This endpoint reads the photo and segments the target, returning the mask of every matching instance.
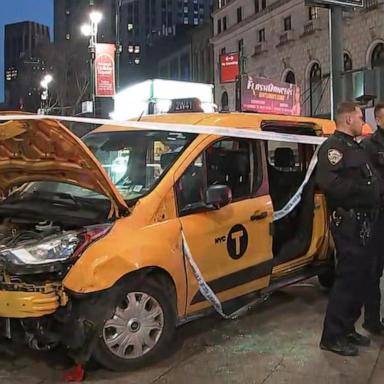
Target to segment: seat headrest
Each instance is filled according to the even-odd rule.
[[[239,175],[243,176],[248,174],[249,172],[249,157],[247,153],[243,152],[231,152],[226,155],[226,163],[227,169],[234,171]]]
[[[280,147],[275,149],[274,156],[274,166],[279,168],[283,168],[294,167],[295,165],[295,158],[294,153],[292,149],[288,147]]]

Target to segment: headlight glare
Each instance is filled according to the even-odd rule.
[[[63,261],[71,257],[81,241],[76,233],[68,233],[61,236],[52,238],[40,243],[11,249],[4,250],[1,254],[11,262],[18,265],[22,265],[26,264],[31,265],[37,265]]]

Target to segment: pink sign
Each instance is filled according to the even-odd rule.
[[[111,44],[96,44],[95,72],[96,96],[99,97],[113,97],[115,94],[115,45]]]
[[[295,115],[300,115],[301,108],[300,101],[300,89],[297,85],[282,82],[278,82],[263,78],[259,78],[247,75],[242,78],[242,111],[247,112],[254,112],[270,114]]]

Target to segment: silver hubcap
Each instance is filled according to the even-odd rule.
[[[157,300],[145,293],[141,292],[132,292],[127,294],[125,300],[116,309],[112,318],[105,323],[103,330],[103,336],[105,344],[112,353],[121,358],[128,359],[138,358],[149,352],[157,343],[162,333],[164,325],[164,314],[162,309]]]

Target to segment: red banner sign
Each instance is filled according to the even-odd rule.
[[[239,74],[239,54],[237,53],[232,53],[230,54],[226,54],[220,55],[220,75],[221,83],[234,82]]]
[[[101,44],[97,43],[96,46],[95,69],[96,97],[113,97],[115,94],[115,45],[111,44]]]
[[[293,115],[300,115],[301,108],[300,99],[300,89],[297,85],[282,82],[278,82],[263,78],[259,78],[248,75],[242,78],[242,111],[272,114]]]

